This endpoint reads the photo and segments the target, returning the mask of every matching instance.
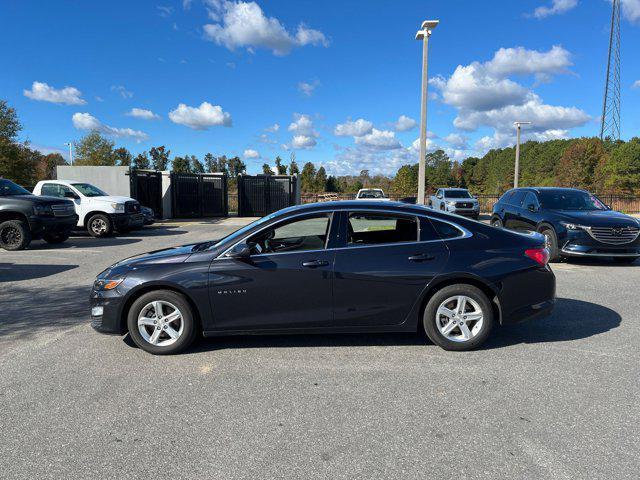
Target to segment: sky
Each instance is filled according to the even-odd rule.
[[[261,0],[254,2],[214,0],[104,1],[0,1],[1,39],[0,97],[16,109],[24,128],[20,139],[46,153],[57,151],[68,157],[66,142],[74,142],[94,128],[135,154],[163,144],[175,155],[239,155],[247,164],[249,173],[258,173],[279,154],[287,164],[293,153],[300,165],[310,160],[335,175],[356,174],[367,168],[371,174],[394,174],[401,165],[418,162],[422,43],[414,38],[423,20],[440,19],[429,44],[428,150],[443,149],[454,160],[483,155],[488,149],[515,144],[514,120],[533,122],[523,130],[523,138],[540,140],[599,135],[611,13],[611,0],[476,1],[468,0],[395,1]],[[622,0],[622,139],[640,134],[640,0]]]

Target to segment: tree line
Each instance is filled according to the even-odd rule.
[[[521,144],[520,161],[520,186],[564,186],[581,188],[598,192],[625,194],[640,194],[640,137],[634,137],[626,142],[595,138],[579,138],[541,142],[529,141]],[[180,173],[223,173],[229,176],[232,189],[237,175],[246,174],[246,165],[240,157],[215,156],[207,152],[201,161],[196,155],[171,156],[171,151],[163,145],[154,147],[135,156],[124,147],[119,147],[95,130],[75,142],[75,165],[106,166],[128,166],[133,169],[171,170]],[[483,157],[469,157],[461,161],[452,161],[442,149],[426,154],[426,183],[429,190],[447,186],[468,188],[475,194],[501,194],[513,185],[515,147],[491,149]],[[320,193],[324,192],[353,193],[364,187],[382,188],[389,193],[406,196],[416,195],[418,182],[418,163],[401,166],[393,176],[371,175],[369,170],[363,170],[357,175],[332,176],[327,174],[325,167],[307,162],[299,169],[295,153],[291,153],[287,166],[279,155],[274,160],[274,164],[264,163],[261,172],[266,175],[298,175],[302,193]],[[22,128],[16,112],[4,101],[0,99],[0,176],[28,186],[33,185],[39,180],[54,178],[56,166],[68,164],[59,153],[43,154],[16,139]]]

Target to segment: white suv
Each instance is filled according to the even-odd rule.
[[[113,232],[114,228],[120,232],[127,232],[133,229],[142,227],[144,223],[144,217],[142,213],[140,204],[132,198],[117,196],[110,196],[98,188],[88,183],[62,180],[39,181],[33,191],[34,195],[50,196],[71,199],[75,205],[76,213],[79,218],[77,227],[86,228],[90,235],[97,237],[108,236]]]

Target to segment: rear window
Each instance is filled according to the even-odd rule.
[[[430,219],[433,226],[439,235],[443,239],[449,239],[463,236],[464,232],[456,227],[448,223],[433,219]]]
[[[523,200],[527,192],[519,190],[514,192],[514,193],[510,198],[508,202],[510,204],[516,206],[521,206]]]
[[[385,214],[365,213],[351,213],[349,216],[348,231],[348,244],[353,246],[358,245],[367,245],[406,242],[413,242],[417,241],[418,233],[417,222],[415,217]]]

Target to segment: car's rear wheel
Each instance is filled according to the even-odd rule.
[[[445,287],[434,294],[429,301],[424,311],[423,320],[424,329],[430,340],[446,350],[463,351],[474,349],[481,345],[488,337],[493,327],[494,321],[493,309],[491,303],[486,294],[476,287],[468,284],[458,284]]]
[[[27,223],[20,220],[9,220],[0,224],[0,247],[6,250],[14,251],[26,249],[30,245],[32,237]]]
[[[191,306],[183,295],[169,290],[157,290],[144,294],[133,303],[128,313],[127,322],[129,334],[135,343],[144,350],[153,354],[176,354],[187,348],[193,341],[196,335],[196,326]]]
[[[113,225],[111,220],[108,215],[102,214],[96,214],[91,217],[87,223],[87,229],[89,234],[94,237],[103,237],[111,235],[113,231]]]
[[[54,244],[59,244],[65,242],[69,237],[69,233],[48,233],[43,236],[43,238],[47,243]]]
[[[549,262],[557,262],[561,260],[558,248],[558,243],[557,236],[553,228],[549,227],[544,227],[539,231],[545,238],[545,246],[549,252]]]

